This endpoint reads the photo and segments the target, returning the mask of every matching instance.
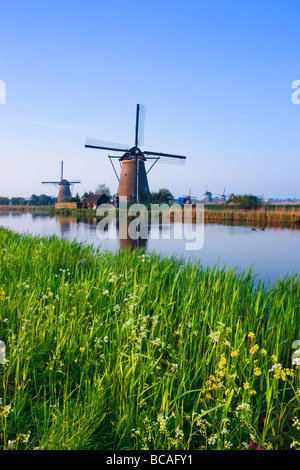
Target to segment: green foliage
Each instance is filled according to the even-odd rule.
[[[112,198],[111,193],[109,187],[105,185],[107,184],[102,183],[104,184],[99,184],[95,190],[95,194],[106,194],[106,196],[110,199]]]
[[[6,197],[0,197],[0,205],[9,205],[10,201],[10,199]]]
[[[21,235],[0,227],[0,338],[6,345],[6,364],[0,364],[0,449],[75,450],[127,449],[180,450],[261,448],[278,450],[300,448],[299,435],[300,390],[298,353],[294,347],[300,331],[300,280],[296,276],[280,280],[268,288],[260,281],[256,283],[251,271],[240,273],[233,269],[204,268],[200,263],[145,253],[139,250],[110,253],[86,244],[57,238]]]
[[[95,194],[91,191],[87,192],[86,190],[83,194],[82,199],[83,199],[93,194]]]
[[[26,205],[27,203],[27,201],[22,197],[12,197],[10,201],[12,205]]]
[[[151,192],[151,199],[152,203],[160,204],[165,203],[169,204],[170,203],[174,201],[174,197],[172,193],[166,188],[162,188],[157,192]]]
[[[263,202],[261,198],[260,197],[249,194],[242,195],[238,195],[230,194],[230,195],[226,202],[227,205],[232,204],[238,208],[241,209],[247,209],[245,210],[255,209],[259,208],[262,204]]]
[[[52,196],[48,196],[44,194],[39,195],[33,194],[32,195],[29,202],[30,205],[42,205],[40,206],[52,205],[56,202],[57,198]]]

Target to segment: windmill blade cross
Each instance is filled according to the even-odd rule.
[[[85,148],[103,149],[106,150],[118,151],[122,152],[127,151],[130,147],[129,145],[102,141],[96,139],[86,138]]]
[[[135,146],[138,147],[143,145],[144,141],[144,128],[146,111],[146,107],[145,105],[137,104],[136,119],[135,140]]]
[[[40,183],[42,184],[60,184],[60,181],[44,181],[42,182]]]
[[[161,157],[165,157],[177,159],[186,160],[186,156],[170,154],[158,152],[147,151],[143,151],[143,154],[148,155],[155,155]]]

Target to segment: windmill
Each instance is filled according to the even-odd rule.
[[[206,190],[204,194],[203,195],[205,196],[204,203],[208,203],[212,202],[212,193],[207,190],[207,184],[206,186]]]
[[[189,190],[189,195],[184,195],[184,199],[183,203],[186,204],[191,204],[193,199],[194,199],[194,200],[198,198],[195,196],[191,196],[191,190]]]
[[[81,181],[69,181],[63,178],[63,160],[61,163],[61,177],[60,181],[45,181],[41,183],[44,184],[54,184],[59,190],[58,199],[57,197],[57,202],[63,202],[64,199],[72,197],[72,195],[70,187],[74,185],[75,184],[81,183]]]
[[[88,138],[86,140],[85,147],[90,148],[104,150],[111,150],[117,152],[123,152],[123,156],[114,156],[108,155],[113,168],[119,182],[117,195],[120,199],[126,197],[128,202],[143,203],[150,203],[151,201],[147,175],[156,163],[160,160],[165,163],[178,163],[183,162],[186,158],[185,156],[169,154],[158,152],[154,152],[145,150],[143,151],[139,148],[143,143],[143,137],[145,113],[146,107],[137,103],[136,113],[135,142],[133,147],[126,145],[110,143]],[[118,159],[121,166],[121,172],[119,178],[114,165],[112,159]],[[147,172],[145,164],[149,160],[152,164]]]
[[[219,197],[220,195],[220,202],[224,202],[226,201],[226,197],[229,196],[229,195],[225,193],[226,188],[225,187],[222,194],[218,194]]]

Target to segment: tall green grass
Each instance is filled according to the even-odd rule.
[[[300,318],[300,280],[294,277],[287,278],[270,287],[255,281],[250,271],[240,274],[236,271],[204,268],[199,264],[137,251],[113,254],[96,250],[91,246],[50,237],[44,238],[19,234],[0,228],[0,339],[6,343],[6,364],[0,364],[0,445],[2,449],[155,449],[299,449],[300,408],[299,371],[295,341],[299,340]]]

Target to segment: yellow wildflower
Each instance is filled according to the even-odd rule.
[[[5,292],[3,288],[1,286],[0,291],[0,301],[3,301],[5,298]]]
[[[219,362],[219,369],[223,369],[226,365],[227,362],[225,357],[222,353],[221,358]]]
[[[254,369],[254,375],[256,376],[260,376],[262,372],[261,372],[260,368],[256,367]]]
[[[255,353],[259,348],[259,346],[257,345],[253,345],[250,349],[250,354],[254,355]]]

